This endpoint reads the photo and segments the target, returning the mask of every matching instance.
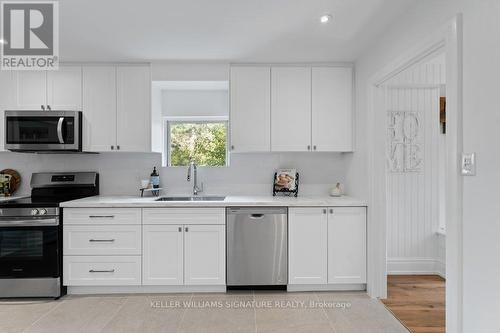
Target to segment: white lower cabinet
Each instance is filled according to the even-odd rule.
[[[366,283],[366,209],[363,207],[337,207],[329,209],[328,220],[328,283],[337,284],[341,283],[356,284]]]
[[[225,208],[65,208],[64,213],[63,242],[64,285],[72,287],[92,286],[225,286]]]
[[[66,225],[63,231],[63,250],[66,255],[141,255],[141,225]]]
[[[311,207],[307,208],[289,208],[289,285],[305,285],[314,284],[319,285],[366,284],[366,207],[332,207],[328,208]]]
[[[290,208],[288,225],[289,229],[289,284],[327,284],[327,212],[326,208]]]
[[[184,254],[183,241],[183,230],[182,226],[170,225],[143,225],[143,285],[183,285],[183,258]]]
[[[137,286],[141,284],[141,256],[64,256],[63,261],[63,284],[66,286]]]
[[[225,285],[225,214],[223,208],[170,208],[164,209],[152,208],[143,210],[143,285]]]
[[[184,284],[189,285],[225,285],[225,226],[223,225],[192,225],[184,227],[184,248],[185,252],[184,257]]]

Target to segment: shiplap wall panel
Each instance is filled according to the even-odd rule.
[[[423,169],[418,173],[387,173],[387,241],[388,269],[389,273],[431,273],[436,270],[436,265],[438,261],[438,246],[436,232],[439,227],[439,214],[440,210],[439,195],[439,167],[440,159],[439,150],[440,144],[439,105],[440,90],[439,85],[445,85],[445,74],[444,57],[439,56],[427,62],[420,64],[400,73],[385,83],[387,111],[419,111],[422,131]]]

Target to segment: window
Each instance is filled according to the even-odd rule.
[[[228,165],[227,142],[227,121],[215,120],[199,121],[178,121],[166,120],[166,129],[168,136],[167,144],[168,162],[168,166],[188,166],[192,159],[198,166],[223,167]]]

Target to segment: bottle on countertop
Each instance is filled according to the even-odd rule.
[[[151,182],[153,188],[159,188],[160,186],[160,177],[156,169],[156,167],[154,167],[153,171],[150,176]]]

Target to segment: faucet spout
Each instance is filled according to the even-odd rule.
[[[197,166],[195,162],[193,161],[191,161],[189,166],[188,168],[187,181],[190,181],[191,179],[191,172],[193,175],[193,195],[197,195],[204,190],[202,185],[201,188],[198,186],[197,177]]]

